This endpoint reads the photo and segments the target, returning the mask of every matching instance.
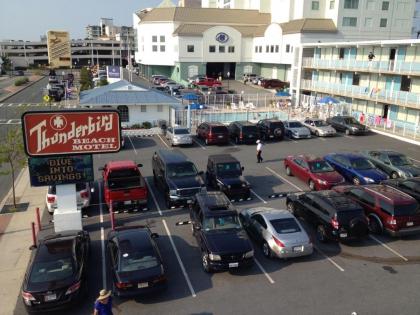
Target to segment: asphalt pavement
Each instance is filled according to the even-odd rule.
[[[278,260],[264,258],[259,246],[255,244],[255,266],[247,270],[206,274],[201,267],[200,253],[192,236],[190,226],[176,226],[176,222],[188,219],[188,209],[166,210],[162,193],[153,186],[151,159],[155,150],[169,148],[168,144],[162,137],[134,138],[126,138],[126,148],[119,153],[95,155],[94,160],[95,169],[112,160],[131,159],[143,164],[142,172],[150,188],[149,211],[131,214],[125,213],[116,215],[116,225],[148,224],[153,231],[160,234],[158,242],[165,264],[169,285],[167,291],[133,299],[116,299],[125,314],[333,314],[419,314],[418,288],[420,284],[419,264],[420,258],[418,247],[420,235],[401,239],[389,237],[385,235],[373,236],[364,241],[350,244],[329,243],[325,244],[315,242],[316,250],[312,256],[301,259]],[[201,170],[205,169],[208,154],[227,153],[234,155],[245,167],[244,176],[252,184],[253,200],[234,204],[239,210],[249,207],[266,206],[281,209],[285,208],[284,199],[271,199],[267,197],[274,193],[308,190],[308,186],[294,177],[287,177],[282,162],[286,155],[304,153],[322,155],[332,152],[347,152],[368,149],[392,149],[403,153],[420,163],[420,151],[418,147],[383,136],[373,134],[359,137],[340,135],[330,139],[318,138],[265,144],[263,152],[264,163],[256,164],[255,145],[204,146],[198,139],[193,146],[180,148]],[[112,288],[106,262],[101,252],[101,227],[105,238],[110,229],[108,210],[102,201],[103,192],[99,171],[95,170],[97,182],[90,217],[84,220],[84,228],[90,232],[92,243],[91,260],[89,266],[89,295],[84,304],[59,314],[84,314],[92,312],[92,306],[99,289],[103,287]],[[16,304],[15,314],[25,314],[20,298]],[[312,227],[306,227],[310,235],[316,234]]]

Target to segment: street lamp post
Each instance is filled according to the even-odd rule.
[[[228,82],[228,94],[229,92],[229,85],[230,77],[230,73],[228,70],[227,74]]]

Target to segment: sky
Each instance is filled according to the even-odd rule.
[[[45,35],[48,30],[65,30],[70,32],[70,38],[74,39],[85,38],[85,26],[90,25],[99,25],[99,18],[104,17],[114,19],[114,25],[118,26],[123,25],[132,26],[132,15],[134,12],[147,7],[155,7],[163,1],[161,0],[71,0],[66,1],[62,0],[0,0],[0,40],[10,39],[19,40],[39,40],[41,35]]]

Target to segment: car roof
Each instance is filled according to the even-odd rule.
[[[358,210],[362,209],[361,206],[348,197],[342,194],[335,191],[329,190],[321,190],[323,191],[318,191],[310,192],[309,194],[315,195],[323,200],[333,207],[337,212],[343,211],[347,211]]]
[[[267,207],[257,207],[244,210],[245,211],[246,211],[252,215],[257,214],[261,214],[264,218],[268,220],[272,220],[284,218],[294,218],[294,217],[289,211],[282,209],[278,209]]]
[[[363,158],[366,159],[366,157],[359,153],[354,153],[348,152],[350,153],[333,153],[328,155],[330,155],[343,156],[348,158],[349,159]]]
[[[233,214],[238,214],[225,194],[219,191],[212,191],[210,192],[201,192],[196,195],[196,199],[198,203],[202,206],[203,213],[207,216],[213,216]]]
[[[176,149],[169,150],[165,149],[161,149],[156,151],[157,153],[160,157],[163,160],[167,163],[172,163],[189,162],[189,159],[180,151]]]
[[[267,119],[262,119],[261,121],[268,122],[272,123],[271,122],[275,123],[278,122],[282,122],[282,121],[278,119],[274,119],[271,118]]]
[[[130,167],[137,168],[137,164],[134,161],[130,160],[122,160],[120,161],[109,161],[107,164],[107,168],[112,169],[120,169]]]
[[[292,155],[288,157],[292,158],[296,158],[296,157],[304,159],[306,162],[323,161],[324,161],[324,159],[320,157],[314,155],[306,154],[302,154],[298,155]]]
[[[236,158],[229,154],[219,154],[217,155],[210,155],[208,158],[208,160],[210,160],[216,163],[222,163],[235,162],[239,162]]]
[[[235,121],[232,123],[238,124],[244,126],[255,126],[255,124],[249,121]]]
[[[68,257],[72,257],[74,252],[75,243],[76,235],[59,237],[52,239],[44,240],[39,243],[34,261],[42,261],[51,260],[51,256],[55,259],[65,258]]]
[[[150,239],[150,233],[147,227],[143,228],[139,227],[139,228],[128,229],[122,230],[117,230],[113,232],[112,238],[116,241],[121,252],[138,251],[146,250],[152,248],[152,245]]]
[[[204,122],[207,124],[212,127],[221,126],[226,127],[223,123],[217,122]]]
[[[377,195],[385,199],[391,204],[402,203],[412,202],[416,200],[415,199],[409,195],[396,189],[396,188],[386,185],[371,185],[367,186],[362,186],[362,188]]]

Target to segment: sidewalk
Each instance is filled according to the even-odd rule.
[[[13,314],[17,301],[20,297],[20,289],[30,257],[31,253],[29,249],[32,243],[31,222],[35,222],[35,208],[39,207],[41,211],[44,210],[45,204],[46,187],[31,187],[29,180],[29,173],[26,167],[19,177],[16,186],[16,196],[19,203],[29,203],[28,210],[24,212],[19,212],[12,214],[0,214],[0,282],[2,285],[0,287],[0,315],[8,315]],[[5,197],[10,200],[10,195]]]
[[[18,87],[14,85],[14,81],[13,80],[13,84],[9,86],[4,88],[3,91],[6,91],[7,93],[0,94],[0,102],[3,102],[14,95],[27,88],[44,78],[46,76],[40,75],[42,76],[35,75],[31,75],[29,78],[28,76],[29,82],[26,84]]]

